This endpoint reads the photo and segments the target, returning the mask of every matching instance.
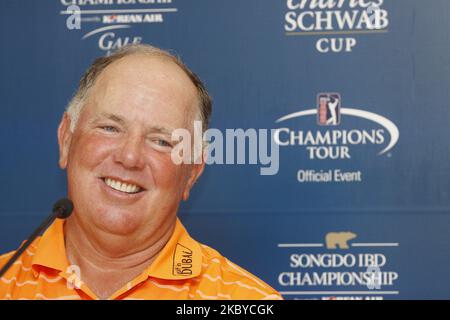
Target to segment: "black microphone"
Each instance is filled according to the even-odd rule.
[[[53,206],[52,212],[40,226],[30,235],[26,241],[15,253],[8,261],[3,267],[0,271],[0,278],[5,274],[14,263],[22,254],[36,238],[39,235],[51,225],[56,218],[64,219],[70,216],[73,210],[73,204],[71,200],[64,198],[57,201]]]

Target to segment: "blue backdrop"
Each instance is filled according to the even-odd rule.
[[[259,165],[208,165],[189,202],[182,205],[180,217],[194,238],[217,249],[233,261],[257,275],[281,292],[286,299],[391,299],[450,298],[450,128],[449,90],[450,86],[450,2],[446,0],[390,0],[354,1],[247,0],[243,1],[169,0],[124,1],[116,0],[2,0],[0,4],[0,91],[2,116],[0,120],[0,193],[0,253],[15,249],[48,212],[53,201],[66,194],[65,175],[57,166],[58,156],[56,130],[63,111],[84,71],[95,58],[126,43],[142,42],[173,50],[203,79],[214,99],[212,127],[224,130],[228,128],[282,129],[279,170],[276,175],[261,176]],[[331,118],[329,104],[320,104],[319,96],[329,97],[332,92],[339,98],[340,123],[320,124],[321,107],[325,108],[324,121]],[[360,279],[371,272],[369,261],[379,261],[380,283],[363,283]],[[332,174],[331,181],[314,182],[304,178],[307,173],[321,172]],[[353,173],[354,181],[337,181],[336,170]],[[281,117],[309,109],[311,114],[277,122]],[[72,12],[65,11],[73,3],[81,9],[80,25]],[[348,137],[334,141],[319,139],[328,133]],[[379,154],[391,141],[395,144],[385,153]],[[328,151],[339,152],[337,160],[329,156]],[[300,133],[311,138],[299,143]],[[348,110],[358,110],[357,116]]]

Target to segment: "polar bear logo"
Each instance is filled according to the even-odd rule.
[[[358,236],[354,233],[350,232],[330,232],[325,236],[327,250],[328,249],[337,249],[338,246],[341,249],[349,249],[348,243],[347,242],[357,237]]]

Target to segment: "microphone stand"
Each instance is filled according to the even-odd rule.
[[[50,214],[34,232],[30,235],[26,241],[14,254],[2,268],[0,271],[0,278],[5,274],[14,263],[23,253],[39,235],[43,231],[47,229],[56,218],[60,218],[64,219],[68,217],[71,213],[73,209],[73,205],[71,201],[67,199],[60,199],[53,207],[52,214]]]

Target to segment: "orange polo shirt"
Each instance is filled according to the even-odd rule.
[[[247,299],[251,300],[262,299],[281,299],[279,293],[263,282],[222,256],[215,250],[199,243],[191,238],[179,220],[177,219],[174,232],[166,245],[152,264],[141,274],[112,295],[109,299],[186,299]],[[0,299],[70,299],[83,300],[98,299],[94,293],[80,280],[80,270],[75,266],[70,266],[67,258],[64,241],[63,225],[64,221],[57,219],[42,236],[36,239],[0,280]],[[3,266],[14,252],[0,256],[0,266]]]

